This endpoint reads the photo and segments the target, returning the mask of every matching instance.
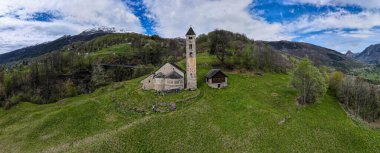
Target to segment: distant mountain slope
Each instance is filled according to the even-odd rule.
[[[358,60],[369,64],[380,64],[380,44],[376,44],[368,47],[362,52],[356,56],[354,57]]]
[[[320,65],[325,65],[329,66],[334,67],[342,71],[348,71],[349,69],[363,66],[363,64],[336,51],[326,48],[306,43],[299,42],[283,41],[277,41],[271,42],[259,41],[269,45],[275,49],[288,54],[299,57],[309,57],[315,64]],[[30,58],[37,57],[50,52],[61,49],[65,46],[77,42],[89,41],[102,36],[113,33],[124,33],[127,31],[117,31],[113,28],[99,28],[87,30],[77,35],[73,36],[64,36],[56,40],[49,42],[29,47],[24,48],[11,52],[0,55],[0,64],[10,63],[11,62],[24,60]],[[208,47],[207,39],[206,42],[199,42],[198,46]]]
[[[342,71],[347,71],[352,68],[359,67],[361,67],[363,64],[348,57],[343,54],[331,49],[326,48],[318,46],[311,44],[301,42],[279,41],[275,41],[271,42],[264,42],[266,43],[275,49],[289,54],[298,57],[307,57],[311,59],[315,64],[320,65],[325,65],[334,67]]]
[[[87,30],[78,35],[72,36],[64,36],[56,40],[49,42],[48,42],[41,44],[20,49],[8,53],[2,54],[0,56],[0,64],[3,64],[16,61],[23,60],[23,59],[37,57],[44,54],[57,50],[61,49],[65,46],[74,42],[84,41],[88,41],[93,39],[107,34],[112,33],[112,31],[99,30],[97,31],[91,30]]]

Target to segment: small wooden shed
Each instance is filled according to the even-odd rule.
[[[228,76],[219,69],[211,69],[206,75],[205,77],[207,85],[213,88],[223,88],[228,86]]]

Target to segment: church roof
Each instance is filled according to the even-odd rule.
[[[196,35],[192,27],[191,26],[186,34],[187,35]]]
[[[171,72],[167,75],[164,75],[164,74],[160,72],[155,75],[154,77],[156,78],[160,78],[175,79],[181,79],[184,77],[182,76],[178,73],[175,71],[173,71]]]
[[[170,64],[176,68],[184,73],[186,72],[180,67],[174,63],[168,63]]]
[[[169,75],[165,77],[167,78],[172,79],[180,79],[184,77],[182,76],[175,71],[172,71],[172,72],[168,74]]]
[[[227,77],[227,75],[223,73],[220,69],[211,69],[206,75],[205,77],[207,78],[211,78],[215,76],[216,74],[220,72],[220,73],[226,77]]]
[[[158,78],[165,78],[165,75],[162,73],[160,72],[158,73],[153,77]]]

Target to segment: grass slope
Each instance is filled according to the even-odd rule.
[[[142,78],[116,84],[103,88],[92,94],[70,98],[54,104],[42,105],[36,105],[24,103],[11,110],[0,110],[0,152],[377,152],[380,148],[380,131],[352,121],[339,106],[333,97],[326,95],[318,104],[305,108],[300,108],[295,105],[296,92],[288,84],[290,76],[283,74],[266,74],[262,77],[249,74],[241,74],[229,73],[230,87],[221,90],[208,88],[204,83],[200,83],[199,90],[195,92],[185,91],[178,94],[171,94],[164,96],[158,96],[151,92],[144,92],[139,89],[139,82]],[[151,104],[161,102],[169,102],[198,95],[200,96],[192,101],[180,104],[177,111],[166,113],[152,113],[148,111]],[[206,55],[200,55],[198,62],[199,83],[203,80],[202,76],[206,73],[214,59]],[[127,111],[132,108],[142,108],[149,112],[143,113],[134,113]],[[282,125],[277,124],[287,115],[292,117]],[[184,66],[184,61],[179,64]]]

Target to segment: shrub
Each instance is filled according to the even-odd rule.
[[[15,95],[14,95],[9,99],[6,101],[5,102],[4,106],[2,106],[6,109],[10,109],[12,106],[16,105],[22,101],[22,94],[17,94]]]
[[[330,75],[329,80],[329,88],[332,92],[333,93],[336,95],[337,92],[341,89],[343,80],[344,78],[344,74],[342,72],[338,71],[336,72],[334,72]]]
[[[30,101],[31,101],[31,102],[36,104],[40,104],[44,102],[43,97],[42,97],[38,95],[34,95],[34,97],[33,95]]]
[[[317,102],[318,98],[324,95],[327,89],[327,84],[325,78],[318,68],[314,67],[308,59],[303,59],[297,66],[296,70],[293,73],[291,84],[295,87],[298,91],[299,96],[298,101],[300,104],[309,104]]]
[[[341,86],[335,93],[340,101],[346,108],[350,109],[352,114],[365,120],[371,122],[378,118],[379,114],[379,93],[377,85],[373,85],[362,79],[354,77],[346,77],[341,81]],[[330,82],[333,85],[338,83],[336,82]]]

